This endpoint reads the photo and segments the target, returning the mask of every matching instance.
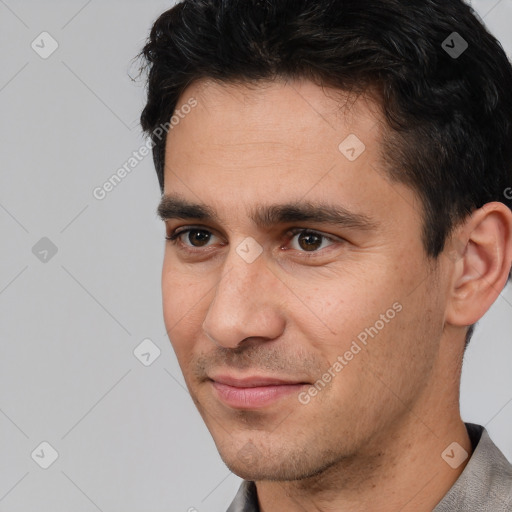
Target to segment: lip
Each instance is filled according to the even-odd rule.
[[[226,405],[232,408],[239,409],[260,409],[271,405],[283,399],[299,392],[302,387],[310,385],[304,382],[277,378],[265,376],[251,376],[240,378],[224,375],[220,376],[210,377],[211,384],[218,399]]]

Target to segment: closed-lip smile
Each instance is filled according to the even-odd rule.
[[[294,380],[287,378],[279,378],[267,376],[256,375],[240,377],[226,375],[209,376],[210,381],[218,399],[229,407],[237,409],[260,409],[273,404],[277,401],[284,398],[289,397],[300,390],[300,388],[310,384],[303,381]]]

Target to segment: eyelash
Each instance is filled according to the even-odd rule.
[[[341,241],[317,231],[307,228],[294,228],[287,231],[288,243],[297,235],[306,233],[315,235],[319,237],[323,240],[326,240],[332,243],[340,243]],[[177,229],[172,234],[165,237],[165,239],[175,245],[179,244],[179,237],[193,231],[201,231],[212,234],[214,234],[206,228],[192,226],[181,230]],[[298,251],[305,257],[313,257],[317,254],[319,254],[322,249],[314,251]],[[184,245],[181,246],[185,247],[185,250],[191,253],[198,252],[204,250],[203,248]]]

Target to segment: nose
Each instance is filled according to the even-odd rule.
[[[202,327],[206,336],[220,346],[227,348],[237,348],[244,340],[253,339],[260,341],[269,341],[275,339],[281,335],[285,326],[284,312],[280,306],[283,302],[278,299],[279,287],[275,285],[278,279],[266,266],[263,255],[251,263],[247,263],[234,250],[228,255],[224,266],[225,270],[215,290],[215,294],[209,307]]]

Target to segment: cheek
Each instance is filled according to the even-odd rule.
[[[411,293],[410,288],[403,290],[395,295],[398,299],[395,303],[396,314],[389,322],[378,323],[373,320],[373,327],[364,331],[368,336],[360,368],[362,377],[376,389],[377,395],[387,402],[389,406],[399,410],[405,404],[410,404],[427,385],[430,380],[435,367],[443,325],[443,314],[442,305],[436,299],[438,292],[422,283]]]
[[[193,347],[194,341],[198,337],[204,318],[204,311],[208,298],[207,292],[209,288],[191,274],[180,272],[168,262],[164,262],[162,274],[162,300],[164,321],[169,338],[177,354],[183,350]]]
[[[297,296],[302,292],[302,301],[297,301],[293,313],[293,322],[311,351],[326,365],[325,370],[337,375],[343,374],[344,378],[338,378],[334,387],[365,389],[369,382],[380,389],[381,383],[375,376],[387,374],[386,381],[400,380],[403,375],[416,371],[425,374],[433,358],[432,346],[424,347],[421,343],[439,327],[438,317],[425,314],[425,302],[432,295],[413,274],[405,275],[396,268],[397,263],[380,261],[378,265],[368,265],[350,272],[346,271],[317,283],[313,289],[300,286],[296,287]],[[370,394],[375,391],[367,390]]]
[[[396,312],[392,309],[397,295],[393,291],[391,283],[383,279],[382,267],[372,274],[370,266],[366,266],[365,270],[349,272],[337,272],[330,276],[322,276],[322,280],[317,282],[313,289],[303,283],[295,283],[294,289],[295,295],[301,300],[295,300],[291,308],[294,321],[301,331],[308,334],[308,339],[321,350],[332,350],[336,352],[335,357],[343,353],[357,336],[367,328],[371,327],[380,320],[380,316],[390,310],[388,317],[394,317]]]

